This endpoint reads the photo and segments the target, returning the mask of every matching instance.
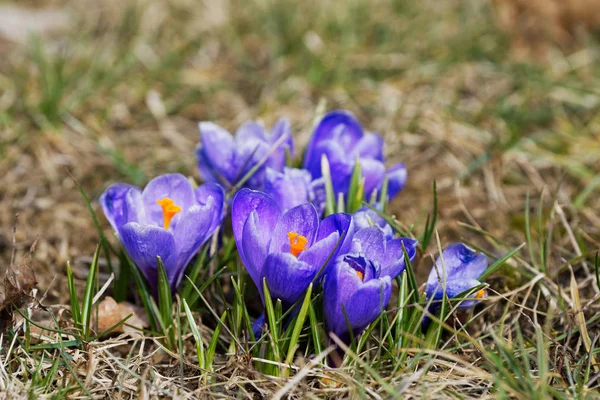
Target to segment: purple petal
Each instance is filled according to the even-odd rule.
[[[343,303],[350,325],[353,328],[355,336],[359,334],[384,311],[388,304],[390,299],[392,286],[390,277],[387,276],[382,278],[370,280],[362,285],[358,289],[347,302]],[[343,329],[347,332],[347,325]]]
[[[383,149],[384,142],[382,137],[378,134],[374,133],[367,133],[357,144],[353,151],[357,155],[361,158],[372,159],[378,160],[383,163],[384,162]]]
[[[267,140],[264,127],[258,123],[254,121],[247,121],[241,125],[238,129],[235,134],[235,141],[239,144],[243,144],[244,142],[251,141],[267,142]]]
[[[169,276],[175,287],[179,285],[186,267],[192,258],[198,251],[203,244],[209,239],[214,232],[217,226],[214,221],[219,220],[221,212],[221,208],[213,197],[209,197],[205,205],[197,205],[193,206],[183,213],[180,221],[177,226],[173,231],[173,235],[175,240],[178,254],[178,268],[172,272],[172,276]]]
[[[313,266],[299,260],[294,256],[288,253],[272,253],[267,258],[261,275],[266,279],[267,286],[273,300],[280,299],[286,308],[291,306],[302,296],[315,276],[318,271],[318,267]]]
[[[400,163],[390,168],[387,172],[388,184],[388,198],[391,199],[396,196],[399,191],[405,186],[407,179],[407,171],[406,167],[404,163]]]
[[[385,167],[383,163],[377,160],[361,158],[360,161],[362,173],[365,183],[364,189],[365,197],[368,199],[373,191],[380,189],[381,186],[385,178]]]
[[[258,224],[260,235],[271,236],[277,222],[281,218],[281,213],[279,208],[272,198],[262,192],[244,188],[239,191],[234,197],[232,205],[232,226],[235,239],[241,239],[243,229],[247,219],[253,211],[257,211],[259,224]]]
[[[310,182],[310,173],[305,170],[285,168],[283,173],[277,171],[271,168],[266,168],[265,173],[265,192],[274,199],[284,212],[294,207],[309,201],[309,193],[308,186]]]
[[[293,138],[291,132],[291,127],[290,122],[286,119],[280,119],[273,127],[271,131],[270,138],[270,143],[273,144],[277,142],[283,136],[285,136],[282,145],[279,149],[283,156],[283,162],[280,167],[281,169],[285,163],[286,150],[284,149],[289,149],[290,156],[293,157],[294,153]]]
[[[377,213],[369,208],[363,207],[353,214],[353,218],[355,223],[355,231],[356,231],[372,226],[377,226],[383,231],[385,239],[389,239],[393,238],[394,234],[393,230],[389,224]]]
[[[123,245],[134,263],[137,265],[146,277],[150,286],[155,289],[157,286],[157,256],[160,256],[168,276],[172,276],[177,267],[177,254],[174,237],[170,232],[161,228],[149,225],[144,225],[134,222],[130,222],[123,226],[121,230],[121,238]]]
[[[232,205],[232,228],[238,251],[243,261],[245,262],[245,256],[242,243],[244,227],[251,213],[256,210],[257,217],[255,223],[257,235],[269,241],[277,223],[281,216],[280,209],[273,199],[264,193],[248,189],[241,189],[234,197]]]
[[[338,232],[339,235],[344,235],[342,241],[338,247],[336,254],[343,254],[349,251],[352,241],[355,229],[353,219],[350,214],[342,213],[336,213],[331,215],[330,215],[321,221],[317,238],[317,240],[321,240],[329,235],[333,232]]]
[[[306,203],[295,207],[284,213],[282,217],[277,224],[274,230],[270,246],[270,252],[281,252],[288,253],[290,250],[290,241],[288,235],[289,232],[293,232],[306,238],[308,247],[312,245],[316,238],[319,226],[319,219],[316,210],[311,203]]]
[[[233,137],[230,133],[217,125],[210,122],[201,122],[199,125],[201,141],[201,145],[197,152],[199,160],[199,167],[201,175],[204,181],[224,183],[233,184],[233,180],[237,172],[234,168],[235,144]]]
[[[238,243],[238,251],[247,270],[250,276],[253,280],[262,296],[262,284],[260,281],[261,273],[266,259],[270,235],[266,235],[260,231],[261,223],[258,215],[258,211],[254,210],[247,219],[242,233],[241,247]]]
[[[129,192],[141,193],[140,189],[131,185],[120,183],[112,185],[101,195],[100,200],[99,200],[104,213],[114,230],[118,232],[122,226],[128,222],[139,222],[133,218],[136,218],[135,209],[129,207],[133,202],[133,194]],[[143,206],[137,205],[140,206],[139,211],[143,212]],[[139,199],[139,195],[135,197]]]
[[[410,238],[396,238],[398,239],[389,240],[386,244],[386,249],[384,257],[381,263],[381,276],[389,276],[393,279],[404,271],[405,267],[403,249],[403,244],[409,259],[412,263],[416,255],[418,241]]]
[[[313,174],[313,178],[321,177],[320,173],[316,174],[312,171],[320,171],[321,154],[323,154],[322,149],[319,149],[320,144],[326,141],[330,141],[337,142],[343,153],[350,154],[353,148],[356,144],[363,136],[363,128],[353,114],[347,111],[339,110],[335,110],[325,115],[313,132],[305,154],[304,164],[304,168],[309,170]]]
[[[465,281],[477,279],[486,270],[488,263],[487,258],[484,254],[479,253],[462,243],[454,243],[446,248],[442,253],[441,257],[437,259],[435,265],[433,266],[427,281],[427,290],[428,292],[440,282],[455,280],[461,280]]]
[[[383,262],[385,254],[385,241],[383,233],[379,227],[373,226],[359,231],[354,234],[354,236],[351,248],[351,252],[359,252],[365,254],[370,259],[379,263]]]
[[[196,202],[200,205],[206,205],[212,197],[214,200],[214,207],[218,209],[218,212],[212,212],[213,220],[209,229],[213,233],[221,223],[225,215],[225,195],[224,190],[221,185],[214,183],[209,183],[197,187],[195,191]]]
[[[165,198],[169,198],[184,211],[197,203],[191,183],[182,174],[165,174],[152,179],[145,188],[142,193],[142,197],[147,218],[149,223],[162,227],[163,225],[163,212],[161,207],[156,201]],[[174,229],[181,217],[180,213],[175,215],[171,221],[170,229]]]
[[[319,271],[323,270],[322,275],[326,273],[325,263],[326,263],[328,259],[331,261],[335,259],[335,254],[339,254],[336,246],[340,236],[338,232],[332,232],[330,235],[323,239],[316,242],[309,248],[298,255],[298,259],[314,267]]]

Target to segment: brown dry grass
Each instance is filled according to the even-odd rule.
[[[243,2],[129,1],[125,3],[54,1],[53,7],[68,17],[68,26],[58,25],[41,31],[41,54],[32,43],[2,37],[0,69],[0,263],[9,265],[13,217],[19,213],[17,244],[19,260],[35,239],[39,240],[34,262],[39,287],[64,326],[68,325],[68,294],[65,275],[66,261],[71,261],[82,286],[98,236],[68,169],[93,200],[113,181],[143,183],[156,174],[177,171],[197,178],[193,149],[198,139],[196,121],[209,119],[231,130],[248,118],[261,118],[270,123],[282,115],[291,118],[300,148],[306,142],[320,102],[354,111],[368,128],[383,133],[389,160],[407,162],[410,182],[391,208],[403,225],[421,228],[431,205],[431,180],[437,180],[440,216],[437,227],[442,243],[460,239],[473,243],[497,257],[526,240],[524,213],[527,193],[531,199],[532,221],[541,206],[541,227],[532,222],[533,258],[525,251],[490,279],[492,293],[472,333],[473,337],[499,331],[508,343],[516,341],[516,327],[531,339],[537,326],[547,324],[548,360],[561,392],[570,385],[566,372],[588,353],[576,316],[582,314],[589,320],[600,311],[591,255],[600,247],[600,126],[597,45],[593,41],[571,57],[553,50],[549,67],[507,63],[509,39],[518,47],[548,30],[551,40],[566,45],[581,26],[595,28],[599,15],[582,0],[563,8],[559,2],[496,2],[507,37],[495,28],[488,5],[426,2],[358,1],[353,9],[337,1],[296,3]],[[74,372],[93,396],[118,398],[199,397],[269,397],[285,388],[286,381],[258,374],[243,355],[218,355],[215,384],[204,385],[192,360],[193,346],[186,340],[183,382],[179,374],[177,358],[161,354],[155,338],[144,341],[120,336],[67,351]],[[425,370],[403,371],[387,379],[408,398],[438,398],[450,395],[478,398],[496,397],[501,384],[476,347],[455,352],[439,351]],[[310,364],[292,388],[293,398],[355,396],[359,387],[370,397],[386,396],[378,381],[358,367],[332,370]],[[17,367],[0,368],[0,384],[7,398],[25,395],[31,387],[25,367],[35,368],[35,362],[17,342],[8,343],[3,336],[1,366],[10,357],[21,360]],[[539,271],[537,239],[549,232],[552,239],[545,274]],[[600,333],[597,320],[586,327],[593,342]],[[417,272],[423,279],[430,263],[426,253]],[[571,283],[571,269],[577,279],[578,305]],[[56,343],[57,336],[49,332],[41,343]],[[61,369],[56,376],[68,382],[71,372]],[[492,349],[498,344],[489,338],[481,340]],[[344,385],[326,385],[323,376]],[[38,310],[38,320],[46,321],[48,315]],[[567,312],[560,311],[557,302],[564,302]],[[512,398],[520,393],[504,388]],[[569,338],[552,340],[564,332]]]

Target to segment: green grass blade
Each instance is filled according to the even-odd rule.
[[[335,195],[332,182],[331,175],[330,166],[327,158],[324,154],[321,159],[321,165],[322,175],[325,182],[326,196],[326,205],[325,216],[335,213]]]
[[[95,292],[96,282],[97,278],[99,255],[101,246],[100,243],[97,247],[93,257],[85,287],[81,310],[81,323],[83,330],[83,336],[86,340],[90,334],[92,311],[92,305]]]
[[[160,315],[163,325],[166,329],[165,335],[167,336],[171,346],[175,345],[175,334],[173,324],[174,323],[173,316],[173,302],[170,284],[162,261],[160,257],[157,257],[158,269],[158,304]]]
[[[526,243],[523,243],[496,261],[485,270],[479,278],[480,282],[484,280],[499,268],[507,261],[511,258],[517,253],[524,247]]]
[[[73,320],[75,327],[81,331],[83,327],[81,323],[81,311],[74,281],[73,273],[69,262],[67,262],[67,280],[70,298],[71,306],[71,311]]]
[[[312,289],[312,282],[308,288],[303,302],[295,322],[288,350],[287,356],[285,360],[286,364],[291,364],[297,348],[298,346],[298,341],[308,312],[308,308],[311,301]]]
[[[202,369],[206,369],[205,360],[204,346],[201,334],[191,311],[185,299],[182,299],[185,313],[196,344],[196,349],[199,366]]]

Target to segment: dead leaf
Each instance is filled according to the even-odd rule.
[[[149,325],[144,316],[143,312],[137,307],[127,302],[117,303],[112,297],[108,296],[99,303],[98,308],[98,332],[101,333],[107,331],[116,325],[121,321],[130,315],[132,315],[127,321],[116,328],[113,332],[120,333],[126,333],[133,337],[137,337],[142,336],[141,329],[148,327]]]

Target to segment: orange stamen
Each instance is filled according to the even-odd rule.
[[[362,272],[357,270],[358,271],[355,271],[358,276],[361,280],[362,281],[363,281],[364,275]]]
[[[288,232],[288,237],[290,241],[290,253],[297,257],[302,251],[306,250],[306,246],[308,242],[307,238],[295,232]]]
[[[172,199],[166,197],[156,201],[161,207],[163,212],[164,222],[164,229],[168,229],[172,218],[178,213],[182,211],[181,207],[177,206]]]
[[[485,289],[482,289],[477,292],[475,297],[478,299],[480,299],[484,297],[485,295]]]

